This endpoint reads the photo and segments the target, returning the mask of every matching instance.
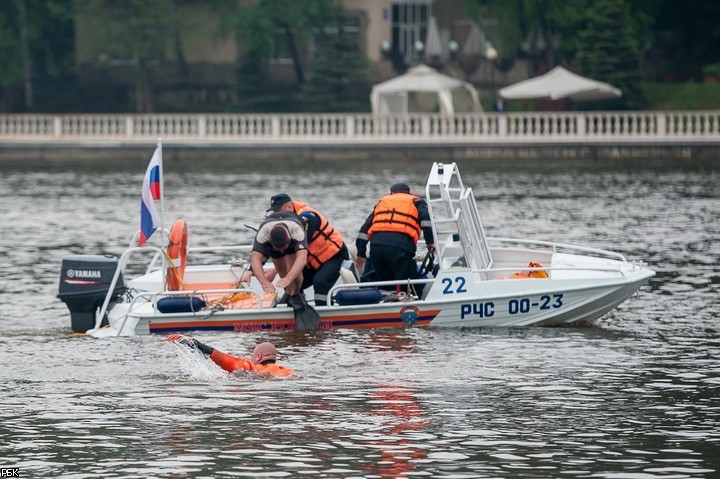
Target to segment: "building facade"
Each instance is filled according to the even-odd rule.
[[[174,23],[164,38],[140,51],[147,52],[158,46],[157,55],[146,58],[126,53],[119,56],[106,39],[103,16],[109,13],[93,10],[98,4],[78,2],[83,6],[76,13],[76,61],[90,89],[95,85],[118,85],[134,90],[137,111],[155,111],[148,105],[173,103],[196,105],[198,110],[210,111],[237,100],[238,70],[246,48],[231,31],[221,29],[221,15],[202,0],[182,0],[173,3]],[[490,95],[499,86],[520,77],[499,70],[494,58],[488,55],[495,25],[492,21],[468,17],[463,0],[338,0],[350,15],[350,22],[344,30],[356,34],[358,43],[368,59],[370,82],[377,83],[402,73],[413,64],[426,63],[449,75],[469,81]],[[299,83],[298,65],[311,72],[317,38],[298,37],[293,49],[275,48],[268,66],[273,83],[292,86]],[[143,80],[152,84],[144,87]]]

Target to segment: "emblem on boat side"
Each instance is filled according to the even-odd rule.
[[[418,318],[419,314],[419,309],[414,306],[406,306],[400,310],[401,315],[401,319],[406,326],[410,327],[414,326]]]

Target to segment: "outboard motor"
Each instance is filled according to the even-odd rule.
[[[71,314],[71,324],[73,331],[83,333],[95,326],[96,312],[103,304],[118,265],[118,259],[113,256],[87,255],[71,255],[63,257],[62,261],[60,283],[57,297],[67,305]],[[127,291],[121,274],[112,293],[111,302]],[[107,324],[107,319],[103,317],[103,324]]]

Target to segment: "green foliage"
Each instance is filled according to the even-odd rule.
[[[258,0],[255,4],[238,8],[235,0],[216,0],[214,6],[221,14],[221,31],[234,33],[237,38],[243,41],[246,55],[250,58],[249,64],[256,68],[264,68],[271,58],[288,55],[292,60],[298,83],[304,83],[303,44],[308,40],[317,27],[325,23],[325,19],[331,16],[334,9],[333,0]]]
[[[97,66],[122,65],[129,66],[135,88],[135,112],[154,112],[153,84],[152,68],[162,63],[172,44],[177,26],[177,18],[173,0],[126,0],[119,2],[112,0],[77,0],[78,8],[89,14],[88,33],[90,53],[97,61]]]
[[[125,61],[140,65],[160,61],[163,57],[171,38],[171,33],[175,27],[176,21],[174,5],[172,0],[124,0],[120,2],[113,0],[77,0],[78,8],[88,13],[90,25],[88,25],[91,51],[100,61]]]
[[[608,5],[607,1],[585,0],[487,0],[490,16],[498,19],[498,24],[503,26],[497,32],[499,37],[493,39],[503,58],[529,57],[533,60],[534,74],[542,65],[547,69],[560,64],[574,64],[581,49],[587,50],[587,28],[592,22],[587,15],[595,17],[602,16],[603,5]],[[611,24],[606,31],[606,35],[614,35],[618,29],[624,29],[623,35],[630,39],[636,46],[648,43],[651,38],[651,24],[662,0],[637,0],[625,3],[626,13],[623,17],[624,24]],[[471,5],[473,0],[467,0]]]
[[[624,0],[594,0],[587,12],[584,27],[580,33],[577,56],[577,63],[582,74],[598,80],[607,82],[621,90],[624,94],[621,99],[604,102],[603,108],[636,108],[641,102],[638,86],[640,78],[639,71],[639,48],[629,17],[629,12]]]
[[[303,88],[301,97],[305,111],[324,112],[355,112],[368,111],[370,106],[369,97],[371,86],[367,78],[368,62],[361,49],[356,34],[348,32],[346,27],[352,20],[339,8],[334,17],[319,32],[315,39],[316,51],[313,59],[312,70]]]
[[[644,101],[641,109],[654,110],[720,110],[720,89],[717,84],[689,83],[661,83],[641,82],[640,87]]]
[[[21,103],[20,99],[10,99],[14,92],[24,90],[26,102],[38,96],[41,101],[46,98],[45,92],[47,87],[59,82],[67,84],[72,82],[73,66],[73,48],[72,0],[48,0],[42,1],[6,0],[0,3],[0,64],[3,68],[3,73],[0,77],[0,96],[5,93],[4,103]],[[25,109],[32,110],[37,102],[23,105]]]
[[[504,1],[494,0],[489,7],[491,16],[497,18],[499,25],[503,25],[503,28],[499,29],[497,38],[493,39],[494,46],[498,51],[501,58],[512,58],[516,57],[525,37],[528,33],[529,27],[525,25],[524,4],[523,0],[512,0]],[[479,17],[477,6],[465,7],[469,17],[477,20]],[[471,5],[475,4],[474,0],[469,2]]]
[[[20,43],[20,18],[17,2],[15,1],[0,2],[0,63],[3,67],[2,75],[0,75],[0,86],[7,88],[19,85],[22,81],[24,77],[22,52],[19,47]]]
[[[349,17],[337,8],[337,0],[1,0],[0,5],[0,111],[92,112],[154,111],[155,93],[170,101],[190,97],[205,85],[195,63],[188,70],[182,52],[179,15],[212,5],[221,13],[218,35],[223,41],[232,36],[239,40],[237,102],[224,106],[229,111],[279,112],[288,111],[368,111],[369,103],[368,63],[359,46],[357,35],[338,28],[349,23]],[[720,75],[717,47],[720,42],[720,2],[663,0],[464,0],[468,17],[479,21],[497,19],[497,28],[486,31],[500,54],[500,61],[509,64],[517,57],[531,58],[535,71],[564,63],[584,75],[606,81],[623,90],[621,102],[587,102],[586,108],[720,108],[718,85],[640,83],[639,62],[644,57],[643,72],[647,78],[676,78],[701,81],[704,75]],[[539,35],[538,49],[531,48],[527,41],[533,32]],[[652,33],[660,31],[672,33],[654,40]],[[200,110],[209,105],[196,102],[191,107]],[[227,89],[228,82],[210,86]],[[84,62],[78,71],[75,56]]]
[[[666,62],[667,77],[688,80],[702,80],[702,74],[701,69],[703,65],[719,62],[718,46],[720,42],[720,2],[714,1],[692,1],[658,0],[661,4],[653,19],[653,25],[656,30],[677,35],[671,45],[665,40],[654,53],[663,55]]]
[[[368,65],[355,37],[341,28],[349,22],[349,17],[330,0],[260,0],[253,5],[238,9],[235,0],[216,0],[214,6],[221,14],[220,32],[232,32],[240,41],[244,49],[239,70],[239,108],[244,111],[292,111],[295,107],[305,111],[348,111],[368,108],[369,87],[366,78]],[[267,74],[270,63],[279,59],[291,59],[297,88],[281,85]],[[312,42],[315,52],[307,48]]]
[[[489,15],[498,19],[498,24],[503,26],[498,30],[498,39],[493,39],[503,58],[514,58],[518,56],[529,56],[536,60],[536,67],[543,62],[547,68],[572,58],[577,44],[577,32],[585,11],[590,0],[488,0]]]
[[[707,76],[711,76],[720,77],[720,63],[714,63],[712,64],[708,64],[703,66],[702,69],[703,74]]]

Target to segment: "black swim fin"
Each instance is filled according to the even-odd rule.
[[[298,294],[293,296],[288,296],[287,301],[288,305],[293,309],[295,320],[297,330],[306,330],[317,329],[320,324],[320,317],[318,312],[308,304],[302,294]]]

